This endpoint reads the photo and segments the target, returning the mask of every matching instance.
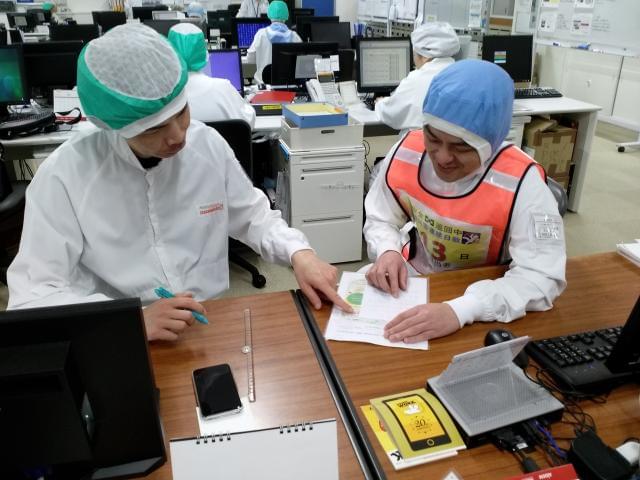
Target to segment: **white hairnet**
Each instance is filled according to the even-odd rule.
[[[451,25],[445,22],[432,22],[421,25],[412,32],[411,37],[412,45],[415,52],[425,57],[433,58],[450,57],[458,53],[460,46],[458,37]]]

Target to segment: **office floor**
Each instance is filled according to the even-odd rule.
[[[593,142],[591,156],[584,187],[579,213],[568,212],[564,217],[568,256],[575,256],[614,250],[616,243],[640,238],[640,150],[629,151],[622,154],[618,153],[615,144],[624,141],[634,141],[638,134],[600,122]],[[291,268],[265,263],[256,255],[247,253],[243,255],[257,266],[261,272],[267,279],[266,287],[260,291],[251,285],[250,275],[234,265],[230,266],[230,288],[224,296],[239,296],[263,292],[287,290],[298,287]],[[374,139],[369,139],[371,150],[367,157],[370,164],[376,156],[383,156],[396,137],[379,137]],[[363,261],[336,265],[340,271],[353,271],[368,263],[366,259],[366,251],[363,247]],[[6,307],[8,292],[4,286],[0,286],[0,311]]]

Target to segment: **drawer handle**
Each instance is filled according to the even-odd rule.
[[[305,219],[301,221],[304,223],[314,223],[330,221],[349,220],[353,217],[351,216],[339,216],[337,217],[331,217],[312,219]]]
[[[326,130],[321,130],[320,133],[323,134],[330,134],[335,133],[335,129],[328,129]]]
[[[327,172],[328,171],[338,171],[351,170],[354,168],[351,166],[335,167],[327,166],[329,167],[308,168],[304,168],[302,169],[302,173]]]

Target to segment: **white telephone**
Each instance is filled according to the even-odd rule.
[[[343,107],[344,103],[334,80],[333,74],[327,75],[322,75],[318,74],[318,79],[311,79],[306,82],[306,86],[311,100],[315,102],[327,102],[333,105]]]

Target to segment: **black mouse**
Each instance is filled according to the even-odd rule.
[[[484,341],[484,345],[487,346],[507,341],[516,338],[511,332],[505,329],[494,329],[487,332]],[[528,365],[528,357],[526,353],[522,350],[514,359],[514,363],[521,368],[525,369]]]

